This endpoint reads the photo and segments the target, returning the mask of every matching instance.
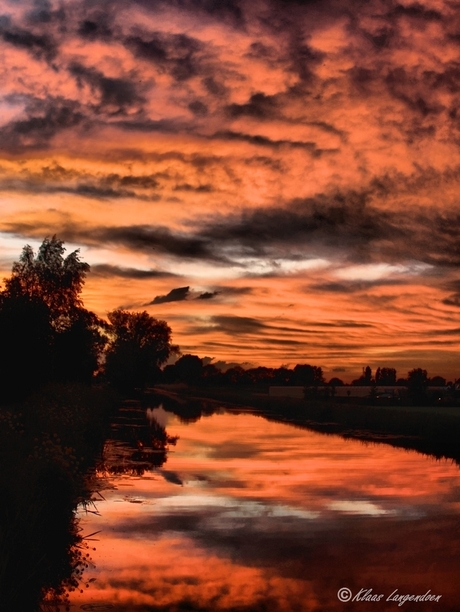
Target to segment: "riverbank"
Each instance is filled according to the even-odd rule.
[[[82,573],[90,558],[86,541],[80,532],[75,514],[79,503],[91,508],[92,487],[88,477],[101,452],[108,416],[119,399],[112,393],[105,389],[75,384],[51,384],[19,403],[0,406],[0,451],[2,503],[0,507],[0,591],[5,609],[18,610],[40,610],[46,601],[65,601],[66,593],[78,587]]]
[[[450,458],[460,464],[460,409],[441,406],[437,407],[399,406],[375,406],[320,400],[294,398],[270,397],[264,388],[247,389],[226,387],[188,387],[184,385],[160,385],[154,390],[176,401],[190,400],[211,403],[216,407],[220,405],[233,409],[257,409],[268,419],[292,423],[317,431],[365,441],[391,444],[395,446],[415,450],[438,457]]]

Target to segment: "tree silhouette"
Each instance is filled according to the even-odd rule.
[[[366,366],[363,370],[362,374],[359,378],[352,381],[352,385],[361,386],[369,386],[373,384],[374,380],[372,376],[372,371],[370,367]]]
[[[180,380],[188,384],[198,384],[203,374],[203,362],[197,355],[186,354],[179,358],[175,364],[176,374]]]
[[[375,376],[375,381],[377,385],[396,385],[396,369],[384,367],[385,368],[377,368]]]
[[[62,242],[55,235],[50,239],[46,238],[39,248],[36,257],[32,248],[28,244],[24,247],[19,260],[13,264],[11,277],[5,280],[5,287],[4,294],[12,298],[25,297],[43,302],[49,309],[52,325],[58,331],[65,329],[83,306],[80,296],[90,266],[80,260],[78,249],[64,257],[65,249]]]
[[[294,374],[293,379],[295,385],[299,385],[310,386],[315,387],[324,383],[322,368],[317,366],[313,366],[306,364],[297,364],[294,368]]]
[[[53,338],[55,333],[50,321],[49,310],[44,303],[39,300],[21,296],[15,299],[0,292],[0,372],[2,397],[7,400],[13,397],[25,395],[49,377],[52,366],[52,358]]]
[[[424,402],[426,399],[426,394],[428,383],[428,375],[426,370],[420,368],[416,368],[408,372],[408,390],[409,394],[414,402]]]
[[[55,335],[54,346],[53,378],[62,381],[73,381],[88,382],[92,379],[94,372],[98,370],[104,350],[108,341],[106,334],[108,325],[92,312],[80,307],[73,315],[71,322],[66,329]]]
[[[178,347],[171,345],[171,330],[165,321],[158,320],[152,317],[146,312],[131,312],[121,309],[117,309],[107,314],[111,325],[109,331],[111,339],[107,353],[105,370],[107,378],[112,384],[123,392],[127,392],[148,382],[154,383],[160,376],[159,366],[166,362],[171,353],[178,352]]]
[[[0,357],[0,373],[3,377],[3,392],[6,397],[26,394],[39,384],[52,380],[61,380],[89,382],[97,368],[106,340],[103,333],[105,323],[94,314],[84,308],[80,295],[90,265],[80,261],[78,249],[64,258],[65,249],[62,241],[54,237],[44,239],[36,255],[29,245],[25,245],[18,261],[13,264],[11,277],[4,280],[5,287],[0,293],[0,340],[2,349]]]

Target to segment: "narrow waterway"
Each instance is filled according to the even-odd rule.
[[[222,410],[187,421],[161,408],[128,410],[116,427],[130,432],[130,443],[118,435],[106,445],[103,499],[97,503],[98,514],[83,515],[82,524],[85,533],[97,532],[92,558],[95,565],[86,572],[87,588],[71,596],[71,610],[162,611],[217,611],[250,612],[382,610],[458,611],[460,607],[460,471],[457,465],[382,444],[367,444],[271,421],[256,413]],[[146,454],[143,439],[137,440],[138,452],[133,454],[133,435],[156,422],[165,427],[169,436],[178,436],[166,455],[160,448]],[[401,603],[397,598],[404,595],[425,596],[423,601]],[[338,591],[343,599],[354,598],[354,602],[340,602]]]

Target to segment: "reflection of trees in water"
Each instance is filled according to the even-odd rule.
[[[209,416],[223,409],[218,407],[215,402],[192,398],[188,399],[182,399],[178,397],[172,397],[165,394],[149,393],[146,400],[149,406],[157,407],[161,405],[165,410],[174,414],[184,423],[192,423],[196,422],[203,416]]]
[[[301,429],[305,429],[329,435],[339,435],[343,437],[368,442],[385,444],[398,448],[412,449],[439,459],[443,458],[452,459],[460,465],[460,453],[458,443],[460,432],[460,421],[457,415],[437,414],[435,410],[431,412],[413,412],[397,406],[382,410],[369,406],[357,404],[339,404],[333,401],[321,400],[308,402],[283,398],[261,398],[251,395],[236,397],[229,393],[232,414],[254,409],[257,413],[268,420],[286,424]],[[205,416],[222,411],[226,403],[225,399],[220,400],[192,399],[171,395],[167,392],[149,394],[150,404],[162,404],[166,410],[175,414],[184,422],[194,422]],[[240,409],[234,402],[241,401]]]
[[[19,442],[13,432],[9,432],[9,443],[5,443],[5,436],[1,435],[2,441],[1,461],[3,466],[9,466],[0,473],[0,487],[2,491],[2,503],[0,507],[0,582],[1,610],[31,612],[42,609],[56,609],[51,602],[66,602],[69,592],[78,587],[84,570],[90,562],[89,547],[79,527],[75,512],[78,501],[90,502],[91,492],[85,485],[83,477],[70,477],[66,470],[65,459],[58,444],[46,439],[35,445],[31,454],[20,458],[11,443]]]
[[[169,447],[176,444],[177,438],[169,435],[164,427],[153,418],[146,414],[146,409],[139,403],[130,402],[121,407],[112,422],[110,437],[105,443],[103,456],[98,467],[99,473],[109,475],[125,475],[142,476],[145,472],[161,466],[167,461],[167,454]]]
[[[165,464],[168,447],[176,442],[156,420],[149,422],[145,417],[145,410],[124,406],[113,423],[112,440],[108,442],[104,462],[98,463],[104,440],[102,427],[97,433],[93,420],[91,432],[87,431],[82,406],[87,407],[88,413],[95,413],[94,396],[77,397],[77,390],[64,391],[58,401],[53,399],[53,390],[49,388],[46,399],[38,397],[30,406],[22,406],[23,411],[0,408],[0,488],[2,495],[0,510],[0,609],[9,612],[37,612],[41,610],[61,610],[58,605],[66,602],[72,590],[85,587],[84,572],[90,563],[91,539],[81,529],[76,508],[95,512],[93,500],[96,491],[103,487],[98,467],[108,474],[119,473],[141,475],[145,471]],[[47,434],[48,430],[60,433]]]

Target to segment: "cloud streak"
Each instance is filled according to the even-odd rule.
[[[415,345],[432,368],[454,363],[454,355],[436,349],[436,342],[445,342],[442,330],[454,329],[460,301],[458,186],[460,130],[457,93],[460,83],[458,5],[454,2],[372,0],[364,4],[342,1],[262,0],[256,5],[248,0],[145,2],[114,2],[91,6],[77,2],[40,2],[6,3],[0,14],[0,36],[2,93],[0,99],[0,189],[5,204],[1,224],[2,261],[13,263],[13,247],[57,233],[66,241],[82,247],[94,271],[88,292],[89,303],[101,314],[120,303],[120,279],[136,304],[149,304],[152,311],[171,321],[178,343],[195,353],[214,347],[216,359],[277,364],[309,358],[330,371],[342,366],[332,347],[338,347],[358,375],[365,360],[394,359],[406,369],[420,365],[408,357]],[[318,323],[331,333],[313,345],[278,328],[318,330]],[[168,299],[174,274],[191,290],[183,299]],[[231,330],[251,335],[251,342],[238,347],[229,338]],[[347,337],[336,339],[340,320],[367,327],[347,327]],[[382,357],[376,357],[372,347],[381,347]],[[365,337],[355,330],[373,330]]]

